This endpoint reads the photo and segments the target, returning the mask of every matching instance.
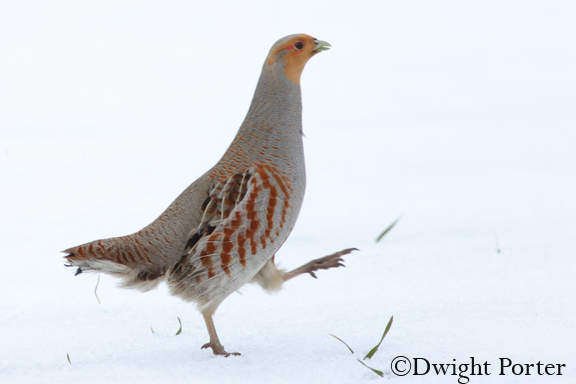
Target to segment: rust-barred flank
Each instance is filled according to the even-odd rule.
[[[233,218],[230,223],[230,227],[235,229],[241,226],[242,224],[242,220],[240,216],[240,211],[236,211]]]
[[[215,243],[218,242],[223,235],[224,234],[218,233],[214,233],[209,236],[208,241],[209,242]]]
[[[272,174],[272,175],[276,181],[282,192],[286,198],[287,201],[290,197],[290,193],[288,191],[288,189],[285,184],[281,177],[279,176],[275,173]]]
[[[229,253],[230,253],[233,248],[234,244],[230,239],[225,237],[223,241],[222,242],[222,252]]]
[[[262,249],[265,249],[267,244],[267,242],[266,244],[267,239],[265,235],[263,235],[260,237],[260,241],[262,245]]]
[[[284,181],[286,188],[290,190],[292,192],[293,190],[291,180],[285,175],[283,176],[282,177],[283,182]]]
[[[268,203],[267,211],[267,215],[271,215],[273,216],[278,199],[275,197],[270,197]],[[274,189],[275,191],[275,188]]]
[[[277,198],[271,197],[268,204],[267,211],[266,219],[267,221],[267,226],[265,232],[265,236],[270,239],[270,240],[273,244],[274,240],[271,236],[271,231],[274,226],[274,220],[275,208],[277,204]],[[273,187],[273,190],[275,190],[275,187]]]
[[[249,228],[251,233],[254,233],[258,229],[260,225],[260,221],[258,220],[252,220],[250,223]]]
[[[240,233],[239,234],[237,238],[238,244],[238,249],[239,261],[242,266],[242,267],[246,267],[246,249],[244,245],[246,241],[246,238],[244,234]]]
[[[231,261],[231,255],[230,253],[232,249],[234,244],[228,239],[225,237],[222,243],[222,250],[220,254],[221,264],[223,271],[229,276],[227,277],[231,277],[231,273],[229,268],[228,265]]]
[[[223,241],[225,241],[231,237],[229,236],[232,236],[238,226],[231,225],[223,228],[223,234],[224,236]],[[234,222],[233,220],[232,222]]]
[[[222,268],[228,265],[231,261],[231,256],[229,252],[230,251],[225,251],[223,250],[220,254]]]
[[[265,165],[258,169],[258,172],[262,181],[264,188],[268,189],[270,186],[269,177],[270,179],[270,177],[266,171],[266,170],[270,170],[270,167]]]
[[[248,197],[248,203],[246,204],[247,218],[250,222],[249,226],[245,232],[246,238],[250,240],[251,252],[254,256],[257,251],[257,244],[255,238],[257,229],[259,228],[260,223],[257,219],[257,213],[255,210],[255,203],[259,192],[259,188],[255,185],[252,191]]]
[[[257,252],[257,243],[255,238],[256,232],[260,225],[260,221],[258,220],[254,220],[250,222],[250,229],[251,230],[247,231],[247,235],[250,239],[251,251],[254,256]]]
[[[215,243],[211,241],[207,241],[205,247],[205,252],[207,255],[211,255],[215,253],[216,249],[216,247]]]
[[[212,266],[212,261],[210,255],[208,254],[204,251],[202,251],[199,256],[199,258],[202,264],[202,266],[207,268]]]
[[[274,222],[274,207],[270,206],[269,206],[267,210],[267,217],[266,215],[267,225],[266,230],[268,230],[268,231],[273,228]]]
[[[290,204],[289,200],[285,200],[284,205],[282,209],[281,216],[281,228],[286,220],[286,216],[289,206],[290,208]]]

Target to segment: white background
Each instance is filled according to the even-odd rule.
[[[471,383],[575,382],[576,378],[576,280],[576,74],[576,5],[570,1],[289,1],[0,1],[0,382],[5,383],[225,383],[358,383],[381,379],[356,361],[376,345],[391,315],[395,321],[379,352],[368,364],[385,372],[385,379],[400,383],[457,383],[458,376],[394,376],[389,363],[397,355],[426,358],[432,363],[489,362],[491,376],[471,376]],[[264,58],[273,42],[285,35],[302,32],[330,42],[334,48],[311,59],[302,77],[305,142],[308,177],[307,193],[296,229],[276,257],[284,268],[295,268],[311,259],[354,245],[362,250],[347,257],[346,268],[318,273],[319,280],[304,276],[288,283],[282,292],[271,297],[252,285],[224,301],[214,320],[224,346],[243,355],[225,359],[199,347],[209,339],[202,318],[193,306],[169,295],[164,286],[147,294],[117,289],[113,278],[102,276],[98,290],[100,305],[93,293],[98,277],[64,268],[60,250],[92,240],[133,233],[155,219],[182,190],[217,161],[231,141],[248,108]],[[561,376],[527,376],[499,375],[499,357],[521,364],[566,364]],[[374,238],[402,213],[400,223],[377,245]],[[356,351],[354,356],[328,333],[338,335]],[[184,332],[175,337],[180,317]]]

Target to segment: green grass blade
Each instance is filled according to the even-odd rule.
[[[153,330],[152,326],[150,327],[151,329],[152,334],[154,334],[154,330]]]
[[[384,373],[383,372],[370,367],[364,363],[359,359],[357,359],[360,363],[381,377],[383,377]]]
[[[392,316],[389,321],[386,327],[382,337],[380,341],[364,358],[364,360],[367,359],[371,359],[373,356],[378,350],[385,337],[389,331],[393,322],[393,316]]]
[[[180,319],[179,318],[178,316],[177,318],[180,324],[180,328],[179,329],[175,335],[177,335],[181,334],[182,330],[182,324]]]
[[[71,361],[68,352],[67,354],[67,358],[70,364],[71,364]]]
[[[341,342],[349,349],[352,354],[354,353],[350,346],[341,339],[334,335],[330,334],[329,335],[335,338]]]
[[[377,237],[376,242],[377,243],[395,226],[402,217],[402,215],[401,215],[395,220]]]

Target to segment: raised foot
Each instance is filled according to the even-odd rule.
[[[236,352],[228,353],[221,344],[213,344],[209,342],[205,344],[200,348],[203,349],[211,348],[214,354],[216,355],[220,355],[225,357],[229,357],[230,355],[237,356],[241,355],[240,353]]]
[[[340,267],[344,267],[342,256],[349,254],[353,251],[357,251],[357,248],[348,248],[330,255],[326,256],[313,260],[301,267],[303,269],[301,273],[309,273],[312,277],[317,278],[314,272],[321,269],[327,269]]]

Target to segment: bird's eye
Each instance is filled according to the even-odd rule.
[[[294,46],[296,49],[301,50],[304,48],[304,43],[300,41],[299,41],[295,43]]]

